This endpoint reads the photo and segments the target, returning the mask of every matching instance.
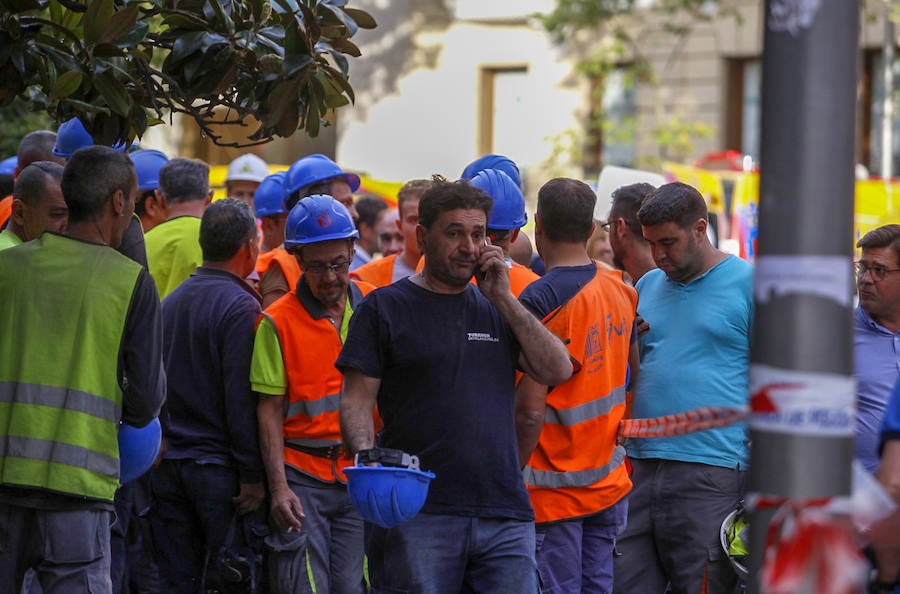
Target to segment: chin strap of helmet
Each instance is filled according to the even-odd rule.
[[[354,459],[355,465],[377,463],[383,466],[405,468],[413,470],[420,470],[418,456],[408,454],[400,450],[384,448],[373,448],[371,449],[361,450],[357,452]]]

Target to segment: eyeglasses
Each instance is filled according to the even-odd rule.
[[[499,241],[505,241],[511,234],[511,230],[505,230],[487,229],[487,235],[490,240],[494,244]]]
[[[874,265],[870,266],[864,262],[858,260],[854,265],[857,277],[861,278],[868,272],[869,272],[873,281],[878,282],[883,280],[888,273],[896,272],[900,271],[900,268],[896,268],[890,269],[880,265]]]
[[[349,260],[343,260],[345,261],[336,262],[329,264],[316,263],[306,264],[302,267],[306,273],[318,276],[324,276],[327,271],[333,272],[337,275],[348,272],[351,261]]]
[[[602,230],[608,234],[610,230],[611,225],[615,223],[619,220],[621,220],[619,218],[615,218],[609,220],[604,223],[601,224],[600,227]]]

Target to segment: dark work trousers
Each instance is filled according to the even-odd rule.
[[[39,586],[44,594],[70,594],[76,592],[112,594],[112,587],[110,577],[110,526],[112,514],[108,511],[77,510],[73,511],[47,511],[0,503],[0,591],[14,593],[20,592],[27,569],[34,568]]]
[[[159,568],[160,590],[163,594],[183,594],[200,593],[207,559],[212,559],[224,542],[236,508],[231,500],[239,493],[239,481],[236,469],[217,464],[202,464],[192,460],[164,460],[151,473],[151,484],[154,506],[150,514],[151,531]]]
[[[721,546],[719,537],[721,525],[726,516],[738,507],[742,500],[746,471],[697,463],[657,459],[633,459],[633,489],[629,496],[627,526],[617,540],[616,547],[614,592],[624,594],[664,594],[669,583],[672,594],[696,594],[700,592],[728,594],[737,590],[738,578]]]

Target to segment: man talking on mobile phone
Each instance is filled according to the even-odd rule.
[[[565,346],[517,301],[509,289],[508,270],[502,250],[485,239],[492,199],[466,181],[437,180],[422,196],[416,233],[425,262],[422,272],[372,292],[357,309],[337,365],[345,374],[340,407],[343,439],[353,454],[376,446],[372,412],[376,402],[384,425],[377,445],[418,455],[422,467],[436,474],[421,512],[407,522],[388,528],[366,524],[366,548],[373,591],[532,593],[540,591],[534,555],[533,513],[519,466],[514,422],[515,374],[517,366],[545,384],[555,385],[571,377],[572,369]],[[473,273],[479,286],[469,284]]]

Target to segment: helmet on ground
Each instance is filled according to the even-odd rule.
[[[142,192],[159,188],[159,174],[160,170],[169,160],[167,156],[160,151],[152,149],[143,149],[136,151],[130,155],[138,178],[138,189]]]
[[[151,422],[142,428],[138,428],[126,423],[120,423],[118,431],[118,437],[120,468],[120,483],[125,484],[141,476],[150,469],[159,452],[161,443],[161,427],[158,418],[154,418]]]
[[[496,169],[502,171],[508,175],[517,186],[521,187],[521,179],[519,170],[515,162],[503,155],[489,154],[476,159],[467,166],[462,173],[461,178],[470,180],[475,177],[478,173],[486,169]]]
[[[81,148],[94,145],[95,142],[92,136],[87,130],[79,118],[75,117],[62,123],[59,127],[57,131],[56,143],[52,150],[52,154],[58,157],[67,158],[71,157],[74,152]],[[126,144],[120,141],[111,147],[122,152],[127,148]]]
[[[329,195],[313,195],[300,200],[289,213],[285,226],[285,236],[284,247],[289,251],[298,246],[313,243],[331,240],[342,239],[358,238],[359,234],[350,215],[345,206]]]
[[[471,180],[471,185],[480,189],[489,195],[493,200],[493,206],[488,220],[487,229],[518,229],[524,226],[527,221],[524,196],[518,186],[507,174],[500,170],[486,169],[477,173]]]
[[[380,449],[359,451],[356,457],[356,465],[343,469],[347,478],[348,492],[351,503],[364,520],[385,528],[390,528],[409,520],[417,514],[425,502],[430,482],[435,477],[433,473],[419,470],[418,458],[398,450]],[[367,466],[363,464],[379,461],[380,466]]]
[[[15,171],[15,169],[18,163],[18,159],[15,155],[0,161],[0,174],[12,175]]]
[[[282,171],[270,175],[263,179],[253,196],[253,205],[257,217],[263,217],[287,212],[284,203],[284,192],[283,185],[286,172]]]
[[[242,181],[261,182],[269,174],[268,167],[265,161],[256,155],[248,153],[238,157],[231,162],[228,167],[225,179],[226,183],[232,181]]]
[[[293,163],[288,172],[285,184],[285,197],[309,185],[337,177],[343,177],[354,192],[360,187],[360,179],[358,175],[344,172],[336,163],[324,155],[320,154],[312,154]]]
[[[740,578],[746,582],[749,577],[748,565],[749,559],[748,542],[749,524],[743,509],[736,509],[725,518],[720,528],[720,543],[733,568]]]

